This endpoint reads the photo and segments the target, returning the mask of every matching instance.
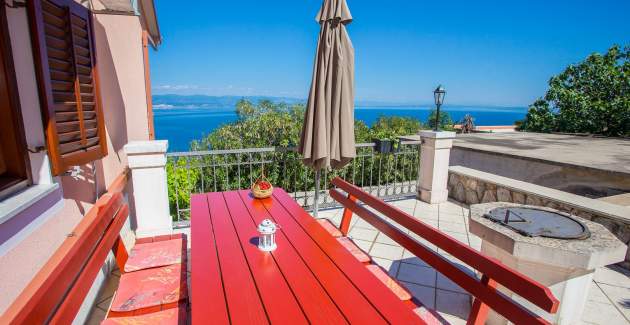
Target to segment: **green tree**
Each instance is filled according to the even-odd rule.
[[[189,216],[179,216],[175,215],[179,203],[180,209],[189,207],[190,193],[194,192],[199,179],[199,174],[198,169],[194,168],[184,159],[180,159],[175,161],[171,160],[167,162],[166,168],[167,172],[167,177],[169,204],[173,220],[183,219],[187,219]]]
[[[552,110],[548,102],[543,99],[537,99],[533,104],[529,106],[527,117],[522,123],[519,128],[520,129],[535,132],[543,132],[547,133],[555,130],[556,120],[556,116]]]
[[[374,138],[395,140],[397,136],[406,135],[417,134],[423,124],[418,120],[413,118],[392,116],[393,117],[380,116],[372,126],[371,128],[371,132]]]
[[[582,62],[569,66],[560,74],[551,78],[549,82],[549,88],[544,97],[531,105],[527,115],[521,126],[521,130],[541,132],[564,132],[600,134],[610,136],[630,136],[630,45],[623,49],[616,45],[603,54],[595,53],[590,55]]]
[[[440,113],[440,128],[444,130],[452,130],[454,129],[453,124],[453,122],[448,112],[441,110]],[[437,111],[435,110],[431,110],[431,111],[428,118],[427,125],[429,128],[434,129],[436,124]]]
[[[240,100],[236,108],[238,118],[235,122],[222,125],[206,136],[191,143],[191,151],[224,150],[251,148],[264,148],[275,147],[275,150],[262,150],[245,154],[202,154],[171,158],[167,167],[169,186],[169,199],[172,211],[189,208],[189,193],[232,190],[248,188],[254,180],[264,174],[274,185],[279,186],[290,192],[308,191],[314,188],[313,171],[304,166],[298,153],[290,149],[298,146],[305,112],[304,105],[289,105],[264,101],[255,104],[245,100]],[[417,178],[417,161],[392,155],[383,155],[373,152],[371,147],[362,147],[357,150],[357,159],[342,170],[328,173],[324,183],[329,182],[333,177],[340,175],[349,179],[360,180],[357,184],[363,186],[405,181]],[[371,142],[372,138],[385,134],[392,139],[403,135],[416,134],[421,128],[421,122],[413,118],[390,117],[380,117],[371,128],[359,120],[355,121],[355,142],[360,143]]]

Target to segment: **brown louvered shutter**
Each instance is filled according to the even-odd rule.
[[[47,143],[54,174],[59,175],[76,165],[81,165],[104,157],[107,153],[107,148],[103,115],[99,97],[91,16],[89,10],[72,0],[28,0],[33,43],[38,72],[39,89],[43,113],[45,119]]]

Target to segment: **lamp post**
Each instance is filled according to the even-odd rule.
[[[436,107],[437,107],[436,112],[436,119],[435,123],[434,131],[439,131],[440,127],[440,109],[443,103],[446,92],[442,85],[439,85],[434,91],[434,96]]]

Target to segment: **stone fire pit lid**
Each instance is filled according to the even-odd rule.
[[[500,202],[473,205],[470,207],[469,224],[470,232],[519,259],[534,262],[569,268],[594,269],[607,265],[616,263],[624,260],[627,248],[625,244],[618,239],[602,225],[597,223],[574,216],[570,216],[578,220],[588,227],[591,235],[588,239],[561,239],[541,237],[532,237],[524,236],[513,230],[500,224],[487,219],[484,215],[497,208],[516,207],[534,208],[540,210],[569,215],[555,209]]]

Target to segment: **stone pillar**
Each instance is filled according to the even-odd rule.
[[[136,237],[146,237],[160,235],[171,234],[173,227],[172,219],[169,213],[168,192],[166,170],[166,153],[168,146],[168,141],[163,140],[161,141],[137,141],[131,142],[124,146],[124,150],[127,156],[128,161],[128,165],[131,171],[131,179],[133,187],[134,207],[136,219]]]
[[[448,189],[447,189],[450,152],[455,134],[454,132],[438,131],[421,131],[420,136],[422,141],[421,150],[419,180],[418,196],[420,200],[432,204],[446,202],[448,197]]]

